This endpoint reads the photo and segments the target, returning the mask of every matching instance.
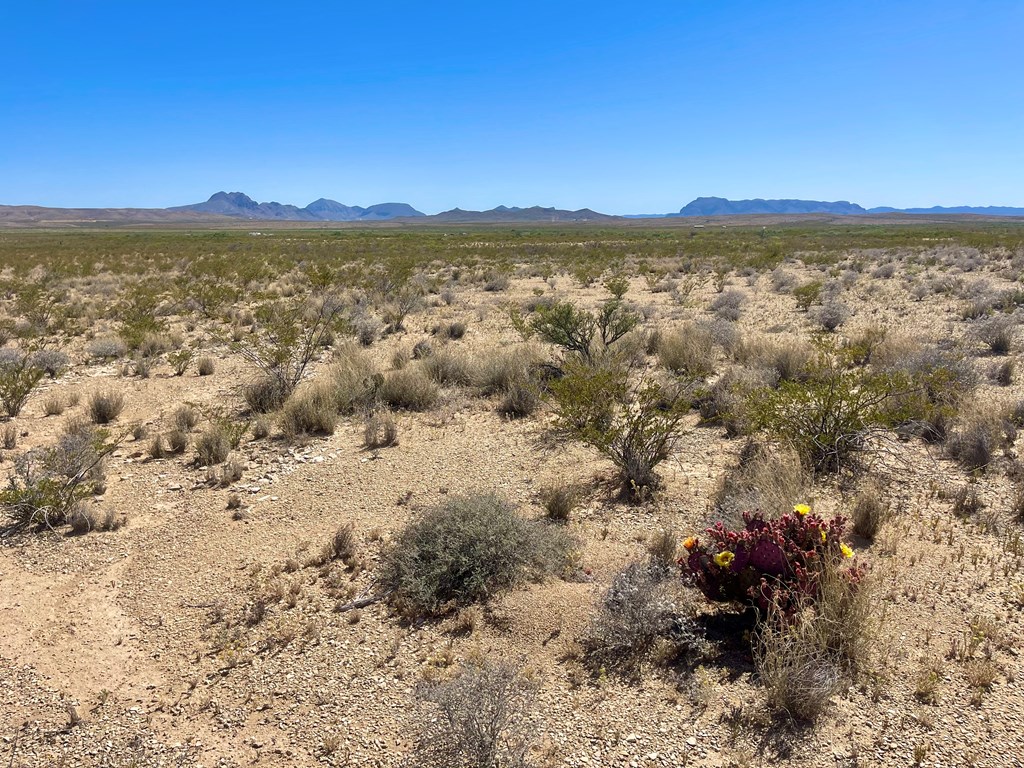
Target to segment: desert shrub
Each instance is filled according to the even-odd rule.
[[[207,376],[212,375],[215,371],[215,364],[213,358],[208,356],[203,356],[198,359],[196,367],[198,376]]]
[[[1000,386],[1009,386],[1013,383],[1015,368],[1015,363],[1012,358],[993,364],[988,370],[987,375],[990,381]]]
[[[792,445],[808,468],[817,473],[836,472],[859,453],[869,447],[869,437],[890,426],[897,417],[892,413],[893,399],[907,386],[904,380],[863,370],[846,370],[823,354],[816,364],[811,378],[804,382],[785,381],[775,390],[760,390],[754,394],[751,411],[754,424],[772,438]]]
[[[527,521],[519,516],[508,502],[491,493],[478,493],[448,501],[427,511],[406,526],[382,555],[379,581],[390,593],[392,603],[404,614],[412,616],[430,616],[445,612],[449,606],[477,602],[529,580],[562,573],[569,566],[572,543],[567,535],[543,523]]]
[[[116,446],[104,431],[83,423],[73,422],[52,446],[33,449],[16,458],[6,488],[0,492],[0,504],[13,519],[6,531],[17,530],[34,526],[49,527],[64,524],[77,502],[104,490],[103,460]]]
[[[931,442],[940,442],[946,438],[949,426],[964,401],[978,385],[978,375],[970,360],[959,354],[929,345],[890,345],[887,341],[877,352],[876,368],[880,371],[901,376],[911,384],[895,397],[891,404],[894,419],[898,420],[902,434],[920,436]]]
[[[889,508],[884,498],[882,489],[877,482],[869,482],[864,485],[857,494],[852,505],[851,514],[853,532],[858,535],[869,540],[873,540],[884,522],[889,518]]]
[[[771,279],[773,288],[777,293],[790,293],[796,285],[797,279],[795,275],[780,265],[774,269],[771,275]]]
[[[31,364],[33,367],[43,371],[49,378],[55,378],[63,373],[69,367],[70,363],[68,356],[64,352],[53,349],[42,349],[31,354]]]
[[[672,592],[672,567],[653,558],[648,561],[632,563],[616,575],[601,600],[598,612],[581,639],[587,665],[593,669],[617,673],[626,676],[636,676],[644,663],[659,655],[679,656],[682,652],[695,650],[704,643],[692,618],[683,615]]]
[[[301,381],[308,367],[342,325],[344,304],[335,296],[321,296],[307,301],[279,301],[262,304],[254,310],[259,331],[242,348],[243,355],[260,369],[263,379],[273,380],[282,403]]]
[[[510,418],[524,418],[532,414],[539,408],[542,401],[540,386],[532,381],[527,380],[512,384],[506,391],[498,408],[498,412]]]
[[[734,289],[729,289],[719,294],[712,302],[709,309],[718,317],[727,320],[734,321],[738,320],[741,314],[741,308],[747,299],[741,291]]]
[[[92,340],[87,347],[87,352],[90,358],[97,359],[115,359],[124,356],[128,351],[127,346],[119,337],[103,336]]]
[[[994,355],[1007,355],[1013,346],[1017,322],[1014,318],[1003,315],[979,323],[973,330],[975,337],[988,348]]]
[[[63,398],[58,393],[52,393],[46,397],[43,403],[43,411],[46,416],[51,416],[60,415],[66,410],[66,405]]]
[[[188,448],[189,437],[186,431],[179,429],[172,429],[167,436],[167,441],[168,451],[172,454],[181,454]]]
[[[367,415],[364,426],[364,446],[369,449],[377,449],[397,445],[399,441],[397,424],[391,412],[375,412]]]
[[[821,281],[813,281],[797,287],[792,290],[792,294],[796,300],[798,309],[807,312],[812,305],[820,300],[823,285]]]
[[[68,522],[74,535],[82,535],[92,532],[115,531],[124,524],[124,519],[116,514],[115,510],[108,508],[98,508],[91,506],[86,502],[80,500],[73,505],[67,517]]]
[[[413,411],[424,411],[435,405],[439,397],[439,391],[436,383],[429,378],[421,368],[409,367],[398,371],[394,371],[379,384],[379,398],[389,406],[396,409],[405,409]]]
[[[642,381],[630,387],[625,370],[617,366],[605,366],[596,369],[578,365],[568,367],[566,376],[550,384],[555,401],[555,430],[595,447],[616,465],[623,497],[634,501],[646,498],[661,486],[655,468],[668,457],[680,432],[680,425],[691,404],[681,394],[653,381]]]
[[[840,301],[834,299],[825,302],[817,310],[814,314],[814,319],[825,331],[832,332],[836,330],[848,320],[851,313],[849,307]]]
[[[541,489],[539,493],[540,500],[548,519],[557,522],[567,522],[572,512],[580,501],[580,489],[573,484],[558,483]]]
[[[417,689],[417,698],[429,707],[429,711],[419,718],[420,728],[411,765],[415,768],[529,768],[529,753],[536,729],[529,719],[535,689],[515,667],[502,662],[484,660],[463,665],[450,680],[442,682],[423,682]]]
[[[0,349],[0,402],[6,415],[12,418],[18,416],[32,392],[42,379],[44,372],[31,364],[31,357],[18,350]]]
[[[431,357],[434,353],[433,346],[429,340],[424,339],[417,342],[412,349],[412,360],[423,360]]]
[[[272,424],[270,418],[263,414],[252,421],[252,437],[255,439],[262,439],[267,437],[271,434]]]
[[[358,560],[358,546],[354,528],[350,522],[339,527],[325,546],[322,555],[321,560],[325,562],[338,561],[342,562],[345,566],[350,568],[354,567]]]
[[[466,327],[465,323],[459,321],[455,321],[443,325],[440,329],[440,334],[445,338],[452,340],[459,340],[465,335]]]
[[[338,409],[334,391],[327,381],[319,381],[293,392],[283,406],[279,421],[282,432],[289,441],[307,435],[333,435],[336,426]]]
[[[715,363],[715,341],[708,329],[689,323],[677,330],[662,333],[657,346],[657,352],[659,363],[668,370],[674,373],[698,377],[705,377],[714,373]]]
[[[188,432],[195,428],[199,420],[199,413],[194,407],[188,404],[181,404],[174,411],[172,417],[172,423],[176,429]]]
[[[508,274],[498,269],[489,269],[484,276],[483,287],[486,292],[501,292],[507,290],[510,285],[510,278]]]
[[[242,395],[251,412],[257,414],[263,414],[275,411],[283,406],[288,394],[278,377],[267,375],[262,375],[247,384],[242,389]]]
[[[0,429],[0,445],[7,450],[12,450],[17,447],[18,437],[18,430],[16,424],[9,422]]]
[[[474,367],[471,360],[466,356],[450,349],[442,348],[425,360],[422,365],[424,372],[439,385],[467,386],[473,381]]]
[[[531,329],[542,339],[585,361],[592,362],[598,340],[602,348],[608,348],[639,324],[639,316],[627,307],[623,301],[613,298],[603,303],[596,316],[568,302],[557,302],[548,306],[539,306],[530,324]]]
[[[955,422],[946,439],[946,449],[950,455],[961,463],[968,471],[983,471],[992,463],[996,450],[1007,443],[1006,430],[1013,427],[1007,418],[997,409],[979,408]]]
[[[183,348],[171,353],[167,354],[167,361],[171,366],[175,376],[183,376],[192,362],[195,354],[193,350]]]
[[[770,518],[777,518],[791,511],[793,498],[804,498],[811,485],[811,480],[801,463],[799,456],[794,450],[784,445],[772,446],[749,440],[741,452],[738,465],[726,473],[718,490],[713,498],[714,515],[728,527],[738,528],[742,522],[742,513],[747,510],[757,509]]]
[[[334,390],[334,396],[338,413],[349,414],[371,408],[377,396],[377,391],[382,380],[369,356],[360,349],[350,345],[342,345],[335,351],[335,360],[326,375]]]
[[[213,466],[223,463],[227,458],[232,448],[231,437],[226,429],[222,425],[214,423],[195,440],[196,462],[201,466]]]
[[[88,409],[90,417],[95,424],[107,424],[117,419],[123,409],[125,401],[123,394],[112,389],[102,389],[93,392],[88,401]]]

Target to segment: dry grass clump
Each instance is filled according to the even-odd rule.
[[[853,532],[857,535],[870,540],[874,540],[880,528],[890,516],[889,507],[886,501],[880,484],[876,481],[867,481],[859,491],[853,502],[851,513]]]
[[[548,359],[545,353],[534,344],[521,344],[510,347],[484,350],[476,356],[472,382],[484,396],[507,393],[514,387],[535,378],[534,372]]]
[[[12,422],[7,422],[0,430],[0,445],[7,450],[12,450],[17,447],[18,435],[18,430],[16,424]]]
[[[497,411],[511,419],[518,418],[524,418],[533,414],[540,406],[542,401],[540,385],[531,381],[525,381],[514,384],[507,390],[498,407]]]
[[[195,444],[196,461],[201,466],[211,466],[223,463],[227,458],[232,447],[230,436],[225,428],[218,424],[213,424],[196,439]]]
[[[393,415],[388,411],[371,413],[366,418],[364,426],[364,446],[368,449],[376,449],[398,445],[399,440],[397,424]]]
[[[189,436],[186,431],[179,429],[172,429],[167,435],[167,445],[169,453],[175,455],[183,453],[187,449],[189,441]]]
[[[393,372],[380,383],[378,392],[380,400],[392,408],[414,411],[424,411],[434,406],[440,397],[438,386],[421,367],[410,366]]]
[[[866,665],[874,651],[878,638],[879,617],[876,612],[874,590],[869,579],[853,583],[832,563],[821,573],[819,596],[813,604],[789,619],[779,615],[770,615],[760,628],[755,649],[755,663],[769,706],[799,721],[814,721],[827,707],[832,696],[840,691],[845,677]]]
[[[299,389],[290,396],[285,403],[280,415],[279,424],[285,437],[290,440],[309,435],[332,435],[336,427],[338,411],[335,390],[330,381],[322,380]]]
[[[93,392],[88,401],[88,411],[94,424],[107,424],[115,420],[122,412],[125,400],[122,394],[112,389],[104,389]]]
[[[212,375],[215,371],[215,363],[213,358],[209,356],[204,356],[199,358],[196,364],[197,374],[200,376],[207,376]]]
[[[810,477],[804,468],[796,451],[786,446],[770,446],[750,439],[741,451],[738,465],[726,473],[713,500],[716,520],[722,520],[730,529],[739,529],[743,527],[742,516],[743,511],[761,510],[769,519],[791,512],[794,504],[807,498],[811,483]]]
[[[112,336],[95,337],[88,345],[87,352],[90,358],[103,360],[120,358],[126,354],[128,350],[125,342],[118,337]]]
[[[188,432],[195,428],[199,420],[199,413],[194,407],[188,404],[182,404],[177,407],[172,416],[172,423],[175,429]]]
[[[541,488],[539,492],[539,498],[548,519],[557,522],[567,522],[571,514],[580,501],[581,491],[579,487],[572,484],[559,483]]]
[[[45,416],[55,416],[63,414],[66,408],[66,404],[60,394],[56,393],[51,393],[43,400],[43,411]]]
[[[1001,315],[979,323],[973,330],[974,336],[983,344],[988,347],[992,354],[999,355],[1004,355],[1009,353],[1014,343],[1016,327],[1018,323],[1016,319],[1005,315]]]
[[[574,542],[561,528],[521,518],[510,504],[493,493],[478,493],[453,499],[427,511],[406,526],[382,554],[379,581],[389,593],[393,606],[408,616],[430,616],[445,613],[453,606],[481,601],[528,580],[539,580],[551,574],[563,574],[570,566]]]
[[[85,501],[78,501],[72,507],[68,515],[68,521],[73,535],[82,535],[92,532],[114,531],[123,526],[125,521],[123,517],[118,515],[113,509],[104,507],[97,508]]]
[[[474,374],[474,365],[472,360],[467,356],[452,349],[441,348],[424,360],[422,364],[423,371],[436,383],[443,386],[467,386],[472,383]]]
[[[262,375],[247,384],[242,389],[242,395],[251,412],[255,414],[264,414],[273,412],[281,408],[287,397],[287,391],[278,377],[270,375]]]
[[[464,664],[448,681],[430,681],[422,683],[416,690],[417,698],[426,705],[427,712],[418,718],[419,732],[410,765],[414,768],[526,768],[532,764],[529,753],[537,729],[529,716],[536,687],[525,679],[517,668],[505,663],[483,659]]]
[[[987,373],[987,377],[991,382],[1000,386],[1010,386],[1013,382],[1015,371],[1015,361],[1011,358],[993,364],[989,369]]]
[[[330,383],[338,412],[344,414],[352,414],[372,407],[382,377],[378,374],[372,359],[361,349],[355,345],[347,344],[335,348],[333,363],[326,373],[326,378]]]
[[[994,407],[979,407],[955,422],[946,439],[946,451],[969,471],[984,471],[992,462],[998,449],[1007,444],[1007,429],[1014,429],[1001,410]]]
[[[696,403],[704,425],[722,425],[726,430],[726,436],[730,438],[749,433],[751,428],[751,420],[747,410],[752,393],[764,388],[774,386],[777,382],[774,372],[766,368],[754,369],[735,367],[729,369],[706,391],[696,398]]]
[[[763,335],[756,335],[744,339],[736,349],[736,360],[751,369],[768,369],[774,373],[777,381],[803,380],[814,359],[815,351],[811,344],[801,339],[778,339]]]
[[[716,347],[714,338],[708,329],[692,323],[688,323],[675,330],[662,332],[658,338],[656,350],[660,365],[673,373],[699,377],[705,377],[714,373]]]

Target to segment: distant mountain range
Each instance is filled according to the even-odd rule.
[[[203,213],[257,220],[312,221],[377,221],[403,217],[421,217],[426,215],[404,203],[384,203],[373,205],[367,208],[345,205],[322,197],[304,208],[274,202],[258,203],[242,192],[222,192],[214,193],[206,202],[165,209],[170,211]]]
[[[674,213],[615,216],[599,213],[587,208],[573,211],[548,207],[498,207],[483,211],[473,211],[457,208],[428,216],[406,203],[382,203],[363,208],[321,198],[302,208],[276,202],[259,203],[242,192],[216,192],[206,202],[160,209],[121,208],[67,209],[32,206],[0,206],[0,227],[178,224],[230,225],[232,221],[343,222],[368,223],[376,222],[417,223],[612,223],[628,219],[689,218],[768,215],[779,217],[819,214],[838,216],[855,215],[929,215],[970,214],[989,217],[1014,216],[1024,217],[1024,207],[983,207],[965,206],[897,209],[890,207],[864,208],[856,203],[789,199],[730,200],[718,197],[699,197]]]

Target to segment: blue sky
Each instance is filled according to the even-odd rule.
[[[1024,204],[1024,2],[650,2],[638,4],[590,2],[284,3],[30,1],[0,7],[0,204],[159,207],[196,202],[221,189],[303,206],[321,195],[350,205],[402,200],[430,213],[457,206],[478,209],[502,204],[589,207],[608,213],[669,212],[698,196],[842,199],[873,205]]]

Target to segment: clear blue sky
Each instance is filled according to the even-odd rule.
[[[351,205],[403,200],[424,211],[536,204],[616,213],[669,212],[698,196],[846,199],[866,205],[1024,204],[1024,2],[686,2],[362,2],[120,2],[7,0],[0,11],[0,204],[161,207],[200,201],[221,189],[303,206],[321,195]]]

